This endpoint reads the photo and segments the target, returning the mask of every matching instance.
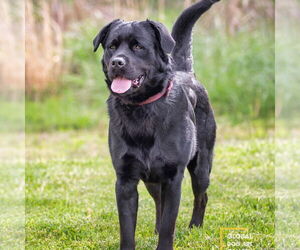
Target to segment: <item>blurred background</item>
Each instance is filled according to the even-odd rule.
[[[25,7],[26,27],[26,131],[30,132],[77,129],[100,129],[105,131],[107,124],[106,100],[109,94],[105,84],[100,64],[102,50],[96,54],[93,53],[92,40],[101,28],[107,23],[116,18],[121,18],[125,20],[144,20],[148,18],[163,22],[170,30],[177,17],[183,9],[196,1],[145,0],[108,1],[102,0],[67,0],[63,1],[53,0],[44,1],[28,0]],[[220,128],[231,130],[234,126],[240,136],[247,135],[264,136],[266,131],[273,127],[275,106],[274,101],[274,0],[251,1],[247,0],[231,0],[216,4],[197,24],[194,30],[193,53],[197,78],[203,82],[209,93]],[[3,1],[8,12],[14,2]]]
[[[116,18],[127,20],[144,20],[148,18],[163,22],[170,30],[180,12],[195,1],[188,0],[19,0],[14,1],[2,0],[0,4],[0,29],[4,35],[0,36],[0,158],[0,245],[9,242],[8,250],[24,244],[25,132],[26,128],[26,146],[27,220],[28,239],[34,241],[38,238],[43,242],[53,226],[54,236],[57,230],[55,218],[61,226],[65,220],[66,232],[73,231],[68,226],[77,220],[87,221],[80,213],[87,208],[88,217],[97,218],[92,211],[114,211],[114,201],[100,198],[100,204],[93,204],[100,192],[106,190],[110,198],[114,196],[105,189],[108,184],[113,187],[113,173],[107,148],[107,132],[108,118],[106,108],[106,100],[109,95],[100,64],[102,52],[93,53],[92,40],[104,25]],[[193,42],[194,67],[197,77],[208,90],[212,105],[215,111],[219,130],[216,157],[216,165],[214,193],[218,194],[219,183],[240,177],[239,187],[231,191],[236,199],[237,206],[232,210],[237,215],[250,211],[250,217],[244,221],[238,218],[233,222],[252,225],[258,216],[256,209],[263,201],[255,202],[254,209],[244,196],[249,195],[249,186],[257,192],[250,192],[255,200],[259,194],[270,191],[270,198],[265,198],[270,207],[268,218],[271,222],[267,225],[264,220],[261,232],[273,233],[273,211],[274,183],[276,179],[276,237],[283,250],[299,247],[299,226],[295,218],[299,218],[299,116],[300,105],[299,90],[299,34],[300,0],[277,1],[276,8],[274,0],[222,0],[200,19],[194,29]],[[220,185],[219,195],[215,195],[215,203],[220,216],[223,212],[222,207],[228,207],[232,201]],[[67,204],[79,209],[77,215],[73,210],[70,221],[62,219],[65,215],[64,198]],[[44,205],[54,215],[45,214],[45,220],[36,216],[44,209]],[[273,146],[275,116],[276,120],[276,150]],[[30,232],[41,232],[48,232],[30,238]],[[112,224],[108,215],[104,231]],[[85,203],[86,194],[90,194],[88,205],[93,203],[89,208]],[[115,239],[115,227],[107,233]],[[52,204],[45,201],[50,198],[60,201]],[[218,231],[213,232],[217,243],[219,238]],[[221,221],[228,217],[228,224],[233,220],[226,214]],[[209,230],[218,229],[219,222]],[[276,160],[276,173],[274,181],[274,164]],[[72,188],[77,191],[70,195]],[[88,187],[89,192],[81,191]],[[240,190],[244,183],[246,189]],[[63,204],[60,212],[59,202]],[[86,230],[90,232],[90,223]],[[260,230],[254,223],[255,230]],[[295,242],[287,247],[288,242]],[[233,172],[231,166],[236,167]]]
[[[25,192],[25,135],[24,131],[25,125],[25,97],[24,93],[25,87],[25,67],[24,63],[25,53],[24,33],[25,35],[24,3],[22,0],[10,1],[0,1],[0,28],[1,32],[0,41],[0,139],[0,209],[1,213],[0,218],[0,248],[7,249],[21,249],[24,244],[25,230],[24,231],[25,215],[25,206],[24,202]]]
[[[300,205],[298,196],[300,189],[299,183],[300,175],[300,135],[299,131],[300,125],[299,121],[300,113],[300,73],[299,75],[300,61],[300,0],[287,0],[285,1],[277,1],[276,6],[276,27],[275,32],[276,44],[275,49],[276,59],[275,63],[276,91],[276,138],[276,151],[275,158],[276,166],[275,170],[276,220],[276,245],[278,249],[296,249],[300,247],[300,225],[294,221],[300,220]]]

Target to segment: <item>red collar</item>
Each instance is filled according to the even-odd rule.
[[[154,102],[164,96],[168,96],[173,86],[173,82],[171,79],[168,83],[168,85],[165,89],[158,93],[150,97],[144,101],[139,103],[137,103],[137,105],[141,105],[140,106]]]

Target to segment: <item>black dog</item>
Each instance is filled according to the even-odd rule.
[[[111,93],[108,102],[108,107],[110,116],[109,133],[109,146],[113,164],[117,175],[116,188],[116,193],[119,216],[121,241],[120,245],[121,249],[135,249],[135,243],[134,236],[135,232],[138,204],[138,196],[137,187],[139,180],[143,180],[156,205],[156,230],[159,234],[159,241],[157,249],[165,250],[173,248],[173,237],[180,200],[181,192],[181,183],[186,165],[191,176],[194,198],[194,207],[190,227],[202,225],[206,205],[208,200],[206,191],[209,184],[209,176],[211,172],[216,126],[212,109],[205,88],[195,80],[192,67],[191,44],[192,28],[197,19],[218,0],[203,0],[186,9],[176,21],[171,35],[161,23],[148,20],[139,22],[124,22],[120,20],[115,20],[103,28],[94,40],[94,52],[102,44],[104,51],[102,63],[107,85]]]

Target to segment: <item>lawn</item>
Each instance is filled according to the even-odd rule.
[[[106,133],[104,129],[103,131],[79,131],[31,134],[27,134],[26,141],[27,156],[26,177],[26,249],[118,249],[119,236],[118,227],[118,219],[114,193],[114,187],[115,177],[108,151]],[[184,179],[182,197],[176,231],[175,249],[219,249],[220,243],[220,227],[247,228],[252,238],[251,242],[253,249],[274,249],[274,212],[275,208],[274,191],[274,144],[272,139],[251,139],[249,140],[219,140],[216,147],[214,164],[209,191],[209,201],[205,221],[204,228],[188,230],[188,224],[191,216],[193,200],[189,177],[187,172]],[[154,203],[141,182],[139,188],[139,208],[136,235],[137,249],[155,249],[157,242],[157,237],[154,233]]]

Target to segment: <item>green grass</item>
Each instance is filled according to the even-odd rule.
[[[0,144],[0,209],[1,212],[0,217],[0,249],[24,249],[25,230],[24,226],[25,222],[25,187],[24,183],[25,177],[25,170],[24,153],[25,149],[24,144],[24,136],[20,133],[5,133],[1,132],[0,135],[1,139]]]
[[[118,229],[118,219],[115,201],[114,188],[115,177],[107,147],[106,130],[98,132],[62,132],[27,135],[26,200],[26,243],[27,249],[118,249],[119,236]],[[209,200],[204,227],[189,230],[188,225],[191,215],[193,201],[190,180],[187,172],[184,179],[181,204],[177,223],[175,249],[219,249],[219,232],[221,227],[241,227],[248,228],[249,232],[253,237],[252,242],[255,249],[274,249],[274,212],[275,208],[274,197],[274,148],[272,139],[262,139],[260,140],[245,140],[219,141],[216,148],[214,164],[209,191]],[[154,233],[154,203],[141,182],[139,186],[140,199],[136,235],[137,249],[155,249],[157,242],[157,237]]]
[[[300,214],[299,193],[300,163],[300,153],[299,155],[300,144],[299,137],[288,135],[290,136],[285,135],[285,140],[281,137],[277,139],[276,156],[276,246],[280,249],[300,249],[300,228],[299,224]]]
[[[26,105],[25,117],[26,121],[26,131],[48,131],[57,130],[80,129],[86,129],[99,126],[107,123],[106,107],[104,106],[105,100],[99,94],[99,100],[95,101],[95,102],[87,100],[74,92],[67,92],[67,91],[61,94],[50,96],[42,100],[35,101],[27,100]]]

